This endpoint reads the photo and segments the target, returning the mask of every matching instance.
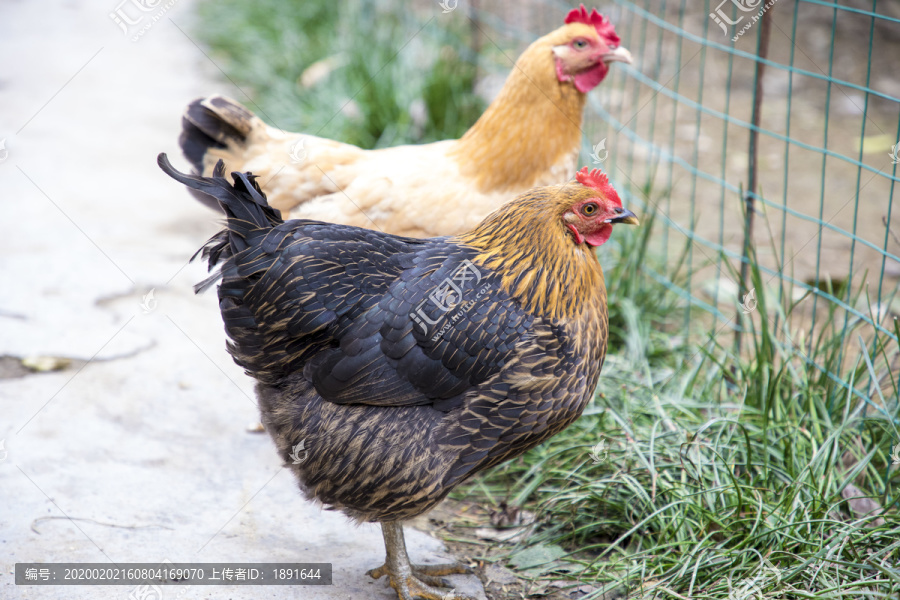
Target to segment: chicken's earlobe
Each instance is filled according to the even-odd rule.
[[[563,46],[557,46],[553,48],[554,60],[556,75],[559,82],[569,82],[573,80],[573,75],[566,73],[563,59],[569,46],[561,45]]]
[[[572,223],[567,223],[566,225],[568,229],[572,232],[575,238],[575,241],[577,245],[584,243],[585,239],[584,237]]]

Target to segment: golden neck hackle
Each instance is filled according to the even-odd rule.
[[[571,82],[561,82],[557,79],[553,48],[569,39],[574,27],[588,27],[578,24],[565,26],[537,40],[519,57],[499,95],[475,124],[458,142],[450,156],[459,163],[462,174],[474,178],[481,192],[501,192],[507,189],[534,186],[548,171],[578,149],[582,134],[581,127],[586,96],[577,90]]]
[[[571,200],[563,200],[562,195],[567,186],[533,189],[529,194],[503,206],[474,230],[459,237],[461,242],[476,249],[478,253],[473,262],[502,275],[501,285],[505,292],[520,302],[524,308],[533,314],[560,322],[580,321],[584,316],[593,312],[606,313],[606,297],[603,273],[593,249],[585,244],[576,244],[562,222],[563,206],[571,205]],[[558,214],[548,214],[548,205],[558,207]],[[590,198],[590,190],[581,190],[578,194]]]

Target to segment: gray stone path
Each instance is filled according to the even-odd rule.
[[[217,228],[214,216],[156,168],[155,155],[164,150],[184,169],[176,144],[181,110],[189,99],[214,91],[240,95],[220,82],[217,69],[180,29],[190,33],[191,2],[179,0],[161,15],[168,1],[143,14],[132,3],[0,0],[0,135],[9,154],[0,153],[0,355],[20,357],[56,356],[72,359],[67,369],[0,381],[0,598],[130,598],[128,587],[24,587],[13,585],[13,564],[26,561],[143,562],[283,562],[318,561],[334,563],[333,587],[165,588],[164,599],[227,598],[396,599],[390,588],[363,575],[384,559],[380,531],[376,525],[352,526],[344,517],[303,501],[289,473],[282,469],[268,436],[245,431],[257,418],[251,382],[228,358],[214,294],[194,296],[190,286],[204,277],[203,267],[186,261]],[[421,532],[407,531],[412,557],[424,563],[447,559],[441,543]],[[109,15],[119,9],[119,19],[142,20],[125,34]]]

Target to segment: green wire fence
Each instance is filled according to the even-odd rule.
[[[637,60],[629,67],[616,64],[605,82],[590,96],[585,125],[583,164],[600,164],[631,203],[656,209],[661,247],[677,258],[684,252],[684,277],[675,278],[650,270],[649,274],[686,301],[685,321],[696,319],[698,310],[711,316],[713,336],[733,330],[739,351],[742,334],[761,318],[783,328],[785,343],[812,356],[817,332],[828,326],[844,340],[838,360],[825,365],[807,358],[810,367],[839,383],[845,391],[867,401],[876,396],[877,381],[851,383],[841,377],[848,363],[878,355],[877,339],[898,344],[896,284],[900,278],[900,217],[892,211],[900,148],[900,81],[895,61],[900,43],[900,3],[857,0],[841,3],[812,0],[617,1],[597,8],[611,17],[623,42]],[[520,5],[502,9],[478,2],[472,11],[477,22],[524,44],[544,33],[572,7],[568,3],[531,1],[523,16]],[[784,311],[754,312],[756,301],[761,306],[791,305],[792,333],[783,322]],[[749,265],[757,265],[761,280],[751,281]],[[899,365],[883,364],[881,369],[900,371]],[[859,332],[869,347],[858,347]]]

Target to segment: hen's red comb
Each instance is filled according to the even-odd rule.
[[[621,206],[621,201],[616,191],[609,182],[607,175],[602,172],[599,168],[591,170],[586,166],[576,173],[576,180],[583,185],[600,191],[607,200],[611,201],[620,206]]]
[[[566,24],[574,23],[576,22],[594,26],[597,32],[604,40],[609,45],[618,45],[620,41],[619,37],[616,33],[614,27],[607,18],[602,15],[594,8],[590,14],[582,3],[579,9],[574,9],[569,12],[565,19]]]

